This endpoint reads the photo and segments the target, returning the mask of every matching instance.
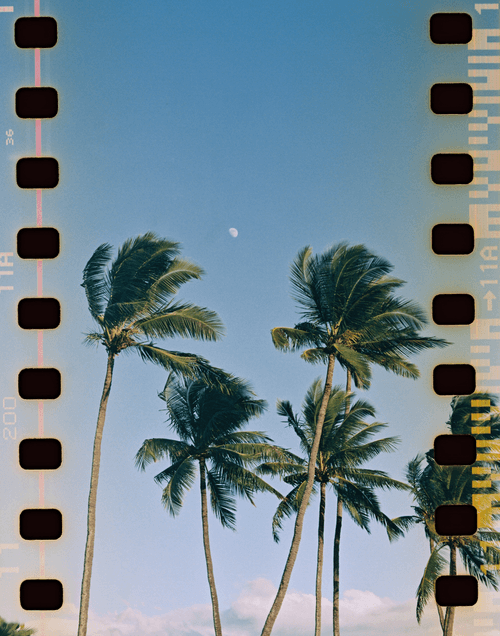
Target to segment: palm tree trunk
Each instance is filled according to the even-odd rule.
[[[324,392],[317,420],[315,434],[309,458],[308,471],[308,476],[305,490],[298,513],[296,517],[292,542],[278,590],[262,631],[261,636],[270,636],[273,627],[284,600],[293,568],[296,560],[301,539],[302,530],[305,513],[311,494],[314,482],[317,456],[328,402],[331,393],[335,358],[333,354],[329,354],[326,379]]]
[[[443,632],[443,636],[452,636],[453,632],[455,610],[455,606],[448,606],[446,610],[445,621],[445,627]],[[450,546],[450,575],[454,576],[457,572],[457,566],[456,547],[453,543]]]
[[[222,636],[221,624],[220,619],[218,600],[213,570],[213,566],[209,541],[208,514],[207,500],[206,477],[205,473],[206,469],[205,461],[202,457],[199,461],[200,467],[201,512],[202,516],[203,540],[206,561],[208,581],[209,583],[212,605],[215,636]]]
[[[350,371],[348,368],[347,372],[346,389],[346,393],[350,394],[351,390],[351,382],[352,376]],[[346,399],[346,416],[349,411],[350,405],[350,399],[348,396]]]
[[[321,632],[321,611],[322,589],[323,552],[324,550],[324,529],[326,500],[326,483],[321,482],[320,489],[320,503],[318,529],[318,545],[317,564],[316,587],[316,598],[315,621],[315,636],[320,636]]]
[[[442,629],[444,634],[445,624],[445,619],[443,611],[442,606],[436,603],[436,605],[439,617],[441,629]],[[434,548],[434,542],[431,538],[430,541],[430,547],[431,553],[433,552]]]
[[[83,575],[81,589],[78,636],[86,636],[87,630],[91,578],[94,548],[96,517],[95,519],[97,491],[100,466],[101,444],[108,400],[111,386],[114,363],[114,354],[108,353],[107,367],[104,385],[99,408],[94,443],[88,507],[87,528],[87,536],[84,561]]]
[[[342,524],[342,515],[343,513],[342,502],[338,494],[337,505],[337,513],[333,554],[333,632],[334,636],[339,636],[340,632],[339,615],[339,605],[340,595],[339,574],[340,552],[340,540]],[[351,391],[351,385],[352,375],[348,368],[346,383],[346,402],[344,422],[348,415],[350,410],[350,399],[348,396]]]
[[[343,510],[342,505],[342,501],[338,495],[337,502],[337,513],[333,554],[333,632],[334,636],[339,636],[340,632],[339,617],[339,574],[340,540],[342,524],[342,514]]]

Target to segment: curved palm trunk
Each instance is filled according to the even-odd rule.
[[[111,386],[114,363],[114,355],[108,354],[106,375],[99,408],[97,423],[94,441],[92,465],[88,506],[87,529],[87,538],[85,551],[83,575],[81,589],[78,636],[86,636],[87,628],[90,593],[90,588],[95,536],[95,528],[96,520],[95,516],[98,481],[100,466],[101,444],[108,400]]]
[[[333,557],[333,632],[334,636],[339,636],[340,632],[339,617],[339,568],[340,546],[340,540],[342,524],[342,514],[343,510],[342,505],[342,501],[338,495],[337,502],[337,514],[335,531]]]
[[[445,626],[443,632],[443,636],[452,636],[453,632],[455,610],[455,606],[448,606],[446,610],[445,619]],[[450,575],[454,576],[457,572],[457,563],[456,546],[452,544],[450,546]]]
[[[315,620],[315,636],[320,636],[321,632],[321,611],[322,589],[323,552],[324,550],[324,529],[326,500],[326,484],[321,481],[320,490],[320,506],[319,511],[318,534],[317,572],[316,579],[316,597]]]
[[[328,359],[327,373],[324,392],[317,420],[315,435],[311,449],[308,467],[308,476],[305,490],[298,513],[296,517],[292,542],[278,590],[262,631],[261,636],[269,636],[276,620],[284,600],[293,568],[296,560],[301,539],[302,530],[305,513],[313,487],[317,457],[328,401],[331,393],[335,358],[331,353]]]
[[[206,468],[205,461],[202,457],[199,461],[200,467],[201,512],[202,516],[203,540],[206,562],[208,579],[212,603],[214,627],[216,636],[222,636],[221,624],[220,619],[218,600],[215,583],[212,560],[209,541],[208,516],[206,478]]]

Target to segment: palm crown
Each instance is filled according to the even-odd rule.
[[[333,355],[345,369],[350,371],[357,387],[368,388],[371,376],[370,364],[374,363],[400,375],[415,378],[419,375],[418,369],[405,357],[409,354],[437,346],[449,344],[440,338],[418,336],[418,332],[427,322],[424,313],[415,303],[394,296],[393,292],[404,284],[402,280],[388,275],[394,267],[386,260],[372,254],[362,244],[350,247],[345,243],[341,243],[314,257],[309,245],[300,251],[291,267],[292,296],[298,304],[302,319],[293,329],[281,327],[272,330],[273,341],[278,350],[304,350],[301,357],[310,363],[327,362],[329,355]]]
[[[350,406],[349,402],[351,395],[335,385],[329,398],[316,463],[315,482],[330,484],[356,524],[370,532],[369,523],[371,517],[387,527],[391,538],[399,536],[401,531],[380,509],[374,488],[395,488],[407,491],[408,485],[391,478],[383,471],[359,467],[383,452],[390,452],[394,450],[398,441],[397,436],[373,440],[371,438],[387,426],[378,422],[368,424],[365,418],[375,416],[374,408],[365,400],[358,400]],[[298,511],[307,479],[306,466],[313,442],[318,414],[323,394],[323,387],[320,379],[316,379],[307,392],[303,405],[303,419],[295,414],[290,402],[279,400],[277,404],[278,414],[286,418],[287,424],[293,428],[300,440],[300,445],[307,458],[295,457],[295,461],[287,463],[273,462],[264,463],[258,470],[264,474],[283,474],[285,482],[295,486],[279,504],[273,519],[273,537],[278,541],[283,519]]]
[[[208,369],[208,362],[196,355],[173,351],[168,351],[156,345],[154,339],[179,336],[207,340],[218,340],[223,334],[222,323],[215,312],[186,302],[174,302],[173,298],[182,284],[202,276],[203,270],[198,266],[178,256],[180,249],[179,243],[157,237],[152,231],[133,239],[127,240],[119,250],[116,258],[108,269],[113,247],[106,243],[97,248],[85,267],[82,285],[85,289],[90,313],[99,327],[99,331],[87,334],[86,343],[102,343],[110,356],[117,356],[122,350],[137,351],[143,360],[156,363],[168,370],[192,375],[195,368],[200,372]]]
[[[235,495],[243,496],[253,503],[253,494],[257,491],[269,491],[281,497],[279,493],[250,469],[265,457],[284,458],[289,456],[286,451],[270,444],[271,439],[262,432],[240,430],[250,419],[261,414],[266,409],[266,401],[255,398],[246,382],[239,380],[232,393],[226,393],[209,385],[202,380],[178,379],[171,375],[161,395],[165,401],[170,425],[180,439],[147,439],[136,455],[136,465],[143,471],[149,463],[165,458],[171,461],[170,466],[156,475],[155,482],[165,485],[162,498],[165,508],[174,516],[180,512],[185,492],[193,485],[196,469],[196,461],[207,464],[207,483],[211,496],[211,504],[214,513],[225,527],[234,528]]]

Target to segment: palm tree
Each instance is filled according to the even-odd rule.
[[[154,477],[157,483],[166,484],[163,490],[162,503],[171,515],[176,516],[180,511],[185,493],[194,483],[197,463],[199,471],[203,541],[212,604],[215,635],[222,636],[221,625],[209,540],[207,494],[208,487],[212,510],[224,527],[235,529],[235,495],[243,496],[253,503],[253,496],[256,491],[269,491],[281,498],[280,494],[250,469],[265,458],[284,461],[289,455],[286,451],[270,444],[271,439],[261,432],[240,430],[250,419],[261,414],[265,410],[266,402],[255,398],[247,383],[239,379],[238,385],[231,393],[207,384],[205,380],[176,379],[171,374],[162,395],[166,403],[170,426],[181,439],[147,439],[136,455],[136,465],[143,470],[149,464],[165,457],[171,461],[171,465]]]
[[[304,516],[313,486],[316,461],[328,401],[332,387],[335,361],[351,373],[357,386],[368,387],[370,379],[370,364],[375,363],[402,375],[418,377],[418,370],[405,358],[405,354],[448,344],[443,340],[418,336],[418,332],[426,323],[424,313],[413,303],[397,298],[392,293],[405,282],[387,275],[393,268],[389,262],[372,254],[362,245],[350,247],[345,243],[341,243],[314,257],[311,248],[307,246],[299,252],[291,267],[292,296],[299,305],[302,321],[293,328],[280,327],[272,330],[273,344],[282,351],[295,351],[308,347],[302,354],[302,358],[311,363],[327,363],[326,379],[308,466],[308,477],[302,501],[296,518],[292,542],[278,590],[262,632],[262,636],[269,636],[284,600],[300,543]],[[338,514],[338,528],[341,523],[342,509],[339,501]],[[338,618],[334,622],[335,632],[338,636]]]
[[[435,534],[434,511],[437,506],[447,504],[473,503],[473,496],[497,491],[496,483],[489,481],[488,473],[497,471],[500,465],[496,457],[495,441],[500,436],[500,417],[497,406],[498,397],[488,392],[478,392],[465,396],[452,397],[450,415],[446,425],[452,434],[474,434],[475,440],[481,440],[481,457],[471,466],[440,466],[435,463],[433,449],[426,453],[426,467],[421,469],[422,457],[418,456],[408,464],[407,471],[417,505],[414,509],[415,515],[401,520],[410,527],[416,523],[423,524],[430,546],[431,554],[417,593],[417,617],[419,621],[424,608],[433,592],[435,580],[446,566],[446,561],[439,552],[445,547],[449,547],[449,574],[456,574],[456,559],[458,551],[467,570],[475,576],[478,569],[483,565],[498,563],[500,552],[495,544],[500,538],[500,534],[483,527],[473,537],[441,537]],[[437,607],[440,623],[444,636],[452,636],[453,630],[455,607],[448,607],[445,614],[438,604]],[[485,575],[480,569],[482,575],[477,578],[486,585],[497,589],[497,582],[490,571]],[[481,480],[485,480],[484,489],[478,487]],[[474,432],[474,427],[480,427],[481,433]],[[486,443],[493,440],[491,445]]]
[[[398,440],[394,437],[369,440],[386,426],[382,423],[366,424],[365,417],[374,416],[374,408],[362,400],[355,401],[347,414],[348,403],[352,397],[336,385],[332,390],[327,407],[316,463],[315,480],[320,490],[316,592],[315,635],[321,636],[321,613],[324,530],[326,502],[326,486],[330,485],[356,524],[370,533],[370,517],[383,524],[394,537],[402,533],[381,510],[373,488],[387,488],[408,489],[407,485],[391,478],[383,471],[359,468],[362,464],[381,453],[394,450]],[[283,518],[298,512],[307,481],[306,460],[299,457],[293,463],[265,462],[258,470],[263,474],[282,475],[287,483],[293,485],[292,489],[280,503],[273,519],[273,536],[278,542]],[[301,419],[295,414],[289,401],[278,401],[278,414],[283,416],[299,437],[302,451],[309,457],[317,423],[323,392],[321,380],[317,378],[308,390],[302,407],[303,415]],[[334,570],[334,581],[339,576],[337,559]]]
[[[157,236],[150,232],[126,241],[119,250],[117,256],[108,269],[113,249],[108,243],[98,247],[84,268],[82,285],[86,293],[89,310],[98,327],[97,331],[87,334],[86,342],[90,344],[103,344],[107,354],[107,369],[98,414],[94,443],[88,509],[87,536],[81,592],[78,636],[86,636],[95,534],[95,516],[102,436],[115,359],[123,351],[136,351],[144,361],[151,361],[170,371],[192,375],[195,371],[215,381],[228,380],[227,375],[212,369],[206,360],[195,355],[166,350],[157,346],[153,339],[178,336],[206,340],[218,340],[223,332],[222,322],[214,312],[189,303],[174,302],[173,298],[182,284],[192,279],[199,279],[204,272],[201,268],[187,260],[179,258],[180,244]]]
[[[9,623],[5,621],[1,616],[0,619],[0,636],[32,636],[36,631],[35,629],[25,628],[24,624],[14,623]]]
[[[484,566],[500,563],[500,551],[496,545],[500,539],[500,534],[490,529],[480,529],[473,535],[442,536],[436,533],[435,522],[435,509],[442,505],[472,504],[472,481],[471,468],[467,466],[443,466],[436,464],[430,453],[426,453],[426,465],[422,469],[423,455],[418,455],[407,464],[406,475],[411,488],[414,500],[414,515],[395,520],[398,525],[409,528],[416,524],[422,525],[430,546],[430,555],[417,591],[416,617],[419,623],[426,604],[433,595],[436,579],[445,572],[446,566],[450,575],[457,575],[457,552],[466,570],[486,586],[498,590],[498,582],[495,574]],[[444,636],[452,636],[455,612],[455,606],[448,606],[445,611],[436,603],[441,628]],[[442,554],[449,549],[449,561]]]

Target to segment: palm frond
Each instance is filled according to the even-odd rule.
[[[391,372],[399,376],[411,379],[417,379],[421,376],[418,367],[407,359],[399,355],[392,353],[383,354],[373,351],[368,352],[366,348],[363,348],[363,353],[369,357],[370,361],[386,370]]]
[[[312,249],[309,245],[300,250],[293,262],[290,269],[290,278],[292,286],[292,297],[296,300],[299,305],[303,306],[307,309],[311,309],[312,300],[311,297],[311,272],[310,272],[312,256]]]
[[[343,448],[337,455],[337,457],[334,456],[329,463],[337,462],[341,462],[348,468],[354,467],[366,462],[374,458],[383,452],[394,452],[400,439],[396,437],[383,438],[375,440],[362,444],[358,438],[364,436],[365,431],[361,431],[352,437],[349,441],[349,445]]]
[[[496,572],[486,568],[487,565],[499,566],[500,562],[500,550],[493,545],[489,546],[481,545],[481,543],[473,538],[468,538],[467,542],[463,541],[459,547],[459,553],[466,570],[480,582],[486,586],[498,591],[498,581]]]
[[[219,445],[244,444],[264,444],[268,446],[267,442],[273,441],[265,433],[258,431],[249,431],[238,430],[225,433],[221,433],[217,440]]]
[[[169,371],[193,377],[196,369],[200,363],[200,359],[197,355],[174,351],[169,351],[157,346],[152,342],[148,343],[135,343],[134,346],[142,359],[147,362],[152,362],[160,366]],[[209,361],[203,360],[207,365]]]
[[[96,347],[104,341],[103,335],[101,333],[95,332],[85,334],[84,343],[84,344],[88,346],[96,346]]]
[[[173,516],[177,516],[182,508],[185,491],[190,489],[194,483],[196,470],[192,457],[187,457],[171,465],[170,470],[170,475],[163,480],[167,479],[167,484],[163,490],[162,495],[162,502],[167,511]]]
[[[212,469],[207,472],[207,482],[210,492],[212,510],[221,523],[223,527],[229,528],[235,531],[236,527],[236,505],[234,499],[231,495],[231,491],[226,482],[220,478],[218,472]]]
[[[149,295],[157,305],[162,305],[174,295],[184,283],[194,279],[200,279],[204,273],[202,268],[188,260],[177,256],[168,263],[168,269],[158,277],[156,281],[152,284],[149,291]]]
[[[277,544],[280,540],[280,532],[283,528],[283,520],[290,517],[298,512],[304,493],[306,486],[306,479],[303,479],[300,483],[295,486],[280,502],[274,515],[273,516],[272,525],[273,539]],[[317,488],[314,484],[312,495],[316,494]]]
[[[211,459],[220,477],[227,485],[231,493],[234,493],[245,498],[254,505],[253,496],[255,492],[268,492],[282,499],[281,493],[274,488],[254,472],[242,466],[234,464],[216,462],[212,455]]]
[[[434,588],[436,579],[442,574],[446,564],[446,560],[440,555],[439,550],[444,546],[436,546],[432,551],[425,567],[423,575],[417,590],[417,602],[416,611],[417,621],[420,623],[423,611],[430,598],[434,596]]]
[[[293,328],[281,327],[273,328],[271,331],[272,340],[274,345],[278,350],[285,351],[295,351],[308,346],[316,346],[318,343],[318,339],[321,334],[311,324],[309,329],[305,328],[305,323],[301,323],[301,328]]]
[[[169,306],[162,308],[146,317],[136,321],[134,327],[149,337],[158,337],[162,338],[173,337],[194,338],[200,340],[218,340],[224,333],[223,325],[217,314],[205,308],[199,307],[189,303],[183,303]]]
[[[367,358],[353,349],[336,342],[335,346],[335,350],[340,354],[339,361],[343,366],[348,365],[348,367],[353,369],[358,376],[364,378],[364,383],[369,385],[369,382],[371,378],[371,371]]]
[[[278,416],[279,415],[286,418],[287,425],[291,427],[299,438],[301,447],[304,452],[309,453],[310,451],[310,443],[299,419],[297,415],[294,414],[292,405],[288,400],[283,401],[278,399],[276,404]]]
[[[388,474],[383,471],[371,469],[365,469],[357,468],[350,469],[348,466],[343,472],[344,476],[348,479],[370,488],[394,489],[402,491],[412,490],[410,486],[404,482],[391,478]]]
[[[276,512],[273,516],[272,525],[273,538],[276,543],[279,543],[280,539],[280,532],[283,527],[283,520],[297,513],[300,506],[297,501],[297,492],[300,486],[299,484],[283,498],[278,505]]]
[[[192,378],[203,383],[209,387],[224,394],[233,395],[239,395],[242,388],[247,392],[250,397],[254,395],[248,384],[241,379],[227,372],[220,368],[212,366],[209,361],[197,355],[193,369],[193,373],[177,372],[189,378]],[[259,401],[254,401],[254,408],[257,415],[261,413],[268,407],[264,399]]]
[[[136,302],[149,304],[150,308],[154,305],[155,300],[151,295],[151,290],[158,280],[172,265],[174,259],[181,249],[179,243],[157,237],[154,233],[150,232],[127,241],[123,244],[107,276],[108,284],[111,290],[109,302],[104,316],[108,325],[115,325],[124,318],[124,308],[130,303],[131,309]],[[116,312],[117,307],[120,307],[120,313]]]
[[[105,308],[105,304],[109,296],[110,290],[105,275],[105,268],[111,258],[112,247],[109,243],[104,243],[97,248],[87,263],[83,271],[83,280],[82,287],[84,287],[87,298],[89,310],[93,318],[97,321],[97,317],[104,314]]]
[[[352,492],[346,496],[345,493],[345,489],[343,489],[342,503],[344,508],[355,523],[357,525],[368,533],[371,533],[369,522],[370,524],[370,516],[367,508],[361,504],[366,500],[362,497],[355,497]],[[336,488],[340,495],[340,488]]]
[[[300,461],[300,458],[296,455],[288,450],[277,445],[268,443],[272,441],[271,438],[263,437],[264,442],[257,443],[253,441],[251,447],[247,447],[251,453],[251,462],[253,466],[257,462],[267,461],[284,463],[285,462],[291,462]]]
[[[170,459],[173,463],[186,456],[189,451],[189,446],[183,441],[159,438],[154,438],[145,440],[136,455],[135,460],[135,464],[138,469],[143,470],[152,462],[156,462],[164,458]]]
[[[387,534],[390,541],[392,541],[403,536],[405,532],[414,527],[418,522],[418,518],[413,515],[405,515],[407,516],[402,516],[391,519],[392,524],[398,528],[399,532],[395,534],[392,531],[392,525],[386,527]]]
[[[318,363],[326,364],[328,361],[328,354],[321,348],[314,348],[312,349],[308,349],[304,350],[301,354],[301,358],[305,361],[311,364],[320,364]]]
[[[297,461],[293,462],[264,462],[256,467],[255,472],[258,474],[285,477],[299,473],[304,474],[304,468],[306,464],[306,460],[297,457]]]

